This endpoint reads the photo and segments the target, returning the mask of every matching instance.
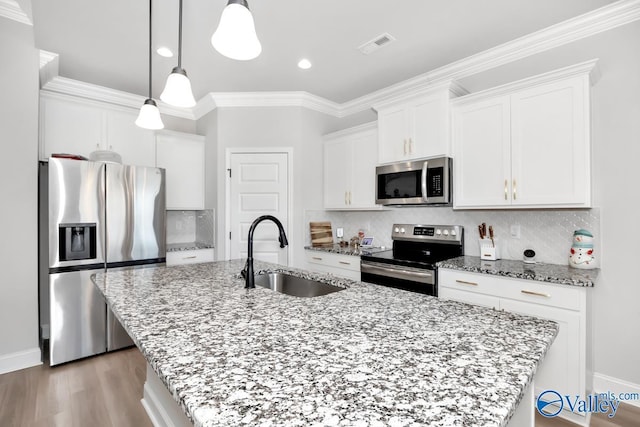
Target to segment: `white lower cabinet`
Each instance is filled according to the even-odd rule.
[[[521,314],[552,320],[559,325],[559,332],[537,373],[535,381],[536,395],[546,390],[554,390],[563,395],[580,395],[582,400],[590,391],[590,384],[587,380],[587,354],[588,356],[586,319],[588,288],[566,285],[559,285],[534,281],[501,277],[487,274],[471,273],[439,268],[438,290],[439,297]],[[577,415],[563,410],[563,416],[574,419]]]
[[[214,251],[213,247],[208,249],[202,249],[166,252],[166,265],[169,266],[210,262],[214,262]]]
[[[305,258],[309,269],[313,271],[324,273],[328,273],[354,280],[360,280],[360,256],[344,255],[312,250],[305,250]]]

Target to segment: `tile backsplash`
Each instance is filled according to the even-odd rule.
[[[374,236],[376,246],[391,247],[391,230],[394,223],[449,225],[462,225],[465,230],[465,254],[479,256],[478,234],[477,225],[483,222],[493,226],[496,238],[500,242],[503,259],[521,260],[524,249],[533,249],[536,253],[536,261],[546,263],[567,264],[574,230],[582,228],[594,233],[595,241],[594,246],[597,264],[600,239],[600,212],[598,208],[569,210],[565,209],[523,210],[497,210],[461,211],[446,207],[409,207],[405,208],[393,208],[383,211],[336,211],[310,210],[305,212],[306,235],[305,244],[310,244],[308,225],[309,221],[331,221],[335,239],[335,228],[344,227],[344,239],[346,240],[356,235],[361,228],[369,236]],[[514,238],[510,236],[511,226],[520,226],[520,238]]]
[[[167,232],[166,239],[168,244],[196,242],[213,246],[214,242],[214,210],[190,211],[177,211],[171,210],[167,212]]]

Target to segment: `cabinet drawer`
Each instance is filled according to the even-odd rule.
[[[166,266],[187,264],[191,264],[209,262],[214,262],[214,249],[212,248],[210,249],[205,249],[182,251],[174,251],[166,253]]]
[[[471,292],[450,288],[442,285],[438,290],[438,297],[444,299],[448,299],[491,308],[500,309],[500,299],[496,297],[489,295],[476,292]]]
[[[317,264],[354,271],[360,272],[360,259],[358,256],[342,255],[317,251],[312,251],[306,250],[305,254],[307,262]]]
[[[573,310],[581,310],[581,294],[585,290],[567,285],[558,285],[542,283],[535,281],[500,277],[488,274],[460,272],[454,270],[440,269],[439,274],[439,287],[443,287],[494,296],[500,298],[504,298]]]

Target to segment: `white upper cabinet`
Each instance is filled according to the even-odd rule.
[[[540,76],[454,100],[453,108],[454,208],[550,208],[591,206],[590,129],[589,99],[590,73],[596,63],[592,61]]]
[[[54,153],[78,154],[89,158],[90,153],[97,150],[107,150],[114,151],[121,155],[123,163],[144,166],[155,166],[155,136],[153,131],[142,129],[135,125],[137,111],[113,106],[98,102],[41,92],[40,103],[40,160],[46,160]]]
[[[365,210],[382,208],[375,204],[375,170],[377,159],[377,148],[378,140],[374,122],[364,125],[325,135],[324,148],[324,208],[344,210],[356,209]]]
[[[156,138],[156,166],[166,169],[166,205],[168,210],[203,210],[205,203],[205,137],[197,135],[170,131],[158,131]]]
[[[463,89],[448,81],[448,83],[434,87],[423,93],[375,105],[374,109],[378,111],[378,128],[379,140],[378,163],[382,164],[427,157],[442,156],[450,156],[450,101],[451,97],[466,93]]]

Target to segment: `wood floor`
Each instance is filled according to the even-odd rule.
[[[47,364],[6,374],[0,376],[0,426],[5,427],[51,426],[78,427],[92,426],[101,427],[144,427],[152,425],[140,402],[146,373],[146,364],[140,352],[135,347],[121,351],[98,356],[50,368]]]
[[[70,427],[150,427],[151,423],[140,402],[146,371],[146,362],[136,347],[51,368],[46,365],[0,375],[0,427],[49,427],[53,426]],[[590,427],[640,427],[640,409],[629,405],[623,405],[612,420],[601,414],[592,416]],[[559,418],[547,419],[536,414],[536,427],[576,427],[576,425]]]

